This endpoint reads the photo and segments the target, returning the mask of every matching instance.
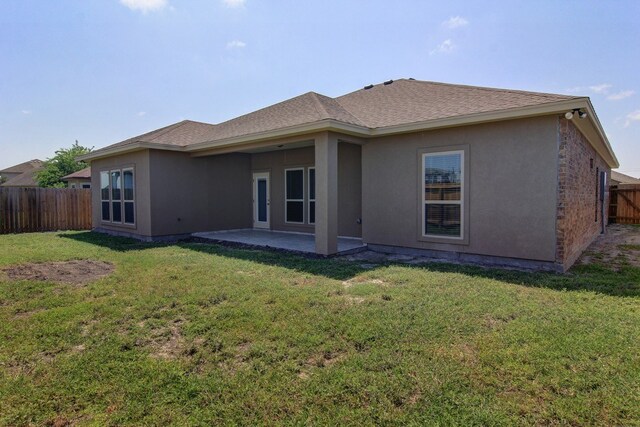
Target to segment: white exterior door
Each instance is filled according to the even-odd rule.
[[[270,229],[270,197],[269,172],[265,172],[261,173],[253,173],[253,228],[261,228]]]

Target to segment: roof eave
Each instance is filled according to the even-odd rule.
[[[537,105],[487,112],[424,121],[371,129],[370,136],[375,137],[442,128],[459,126],[538,116],[563,113],[578,108],[587,110],[588,123],[592,124],[597,133],[598,137],[602,142],[603,151],[597,142],[587,136],[590,142],[611,168],[619,167],[619,163],[607,138],[590,101],[589,97],[578,97],[570,99]],[[579,119],[576,123],[580,123]]]
[[[146,149],[153,149],[175,151],[184,151],[185,147],[169,144],[152,143],[140,141],[120,146],[109,147],[93,152],[88,153],[77,157],[76,160],[81,161],[92,161],[98,159]]]
[[[220,148],[235,145],[245,144],[251,142],[259,142],[274,139],[325,131],[335,131],[350,135],[362,137],[370,136],[370,129],[366,127],[347,123],[331,119],[323,119],[323,120],[267,131],[210,141],[194,144],[185,147],[186,151],[193,152],[215,148]]]
[[[139,141],[134,143],[105,149],[79,156],[78,160],[87,161],[145,149],[155,149],[195,153],[208,150],[276,139],[325,131],[333,131],[364,138],[377,137],[435,129],[530,117],[562,113],[578,108],[584,108],[588,114],[588,122],[592,124],[602,144],[602,149],[595,140],[590,142],[612,168],[618,167],[619,163],[613,151],[588,97],[577,97],[560,101],[503,110],[484,112],[416,122],[405,124],[373,128],[347,123],[332,119],[328,119],[266,131],[198,143],[185,146],[151,143]]]

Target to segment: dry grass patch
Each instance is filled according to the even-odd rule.
[[[321,354],[311,355],[302,365],[298,373],[298,377],[301,379],[308,379],[311,375],[313,369],[318,368],[325,368],[330,367],[347,358],[347,353],[344,351],[328,351]]]
[[[27,263],[9,267],[2,269],[9,279],[15,281],[23,280],[44,281],[80,285],[88,283],[111,274],[114,270],[113,264],[104,261],[86,260],[70,260],[72,261],[39,263]]]
[[[372,279],[358,276],[348,280],[342,282],[342,284],[346,289],[357,284],[370,284],[385,287],[389,286],[388,282],[380,279]]]

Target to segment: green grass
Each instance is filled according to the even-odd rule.
[[[29,262],[92,259],[110,261],[117,267],[112,275],[80,287],[36,281],[11,282],[0,275],[0,425],[40,425],[67,421],[81,425],[210,425],[214,424],[423,425],[640,425],[640,269],[624,266],[616,273],[601,265],[576,268],[566,275],[536,274],[440,264],[424,266],[382,265],[368,270],[355,263],[200,244],[152,245],[87,233],[45,233],[0,236],[0,267]]]

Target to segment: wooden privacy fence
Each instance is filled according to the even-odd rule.
[[[640,185],[632,184],[620,184],[610,188],[609,222],[623,224],[640,224]]]
[[[50,188],[0,187],[0,234],[68,230],[78,230],[91,229],[92,216],[91,199],[91,189],[54,189]]]

